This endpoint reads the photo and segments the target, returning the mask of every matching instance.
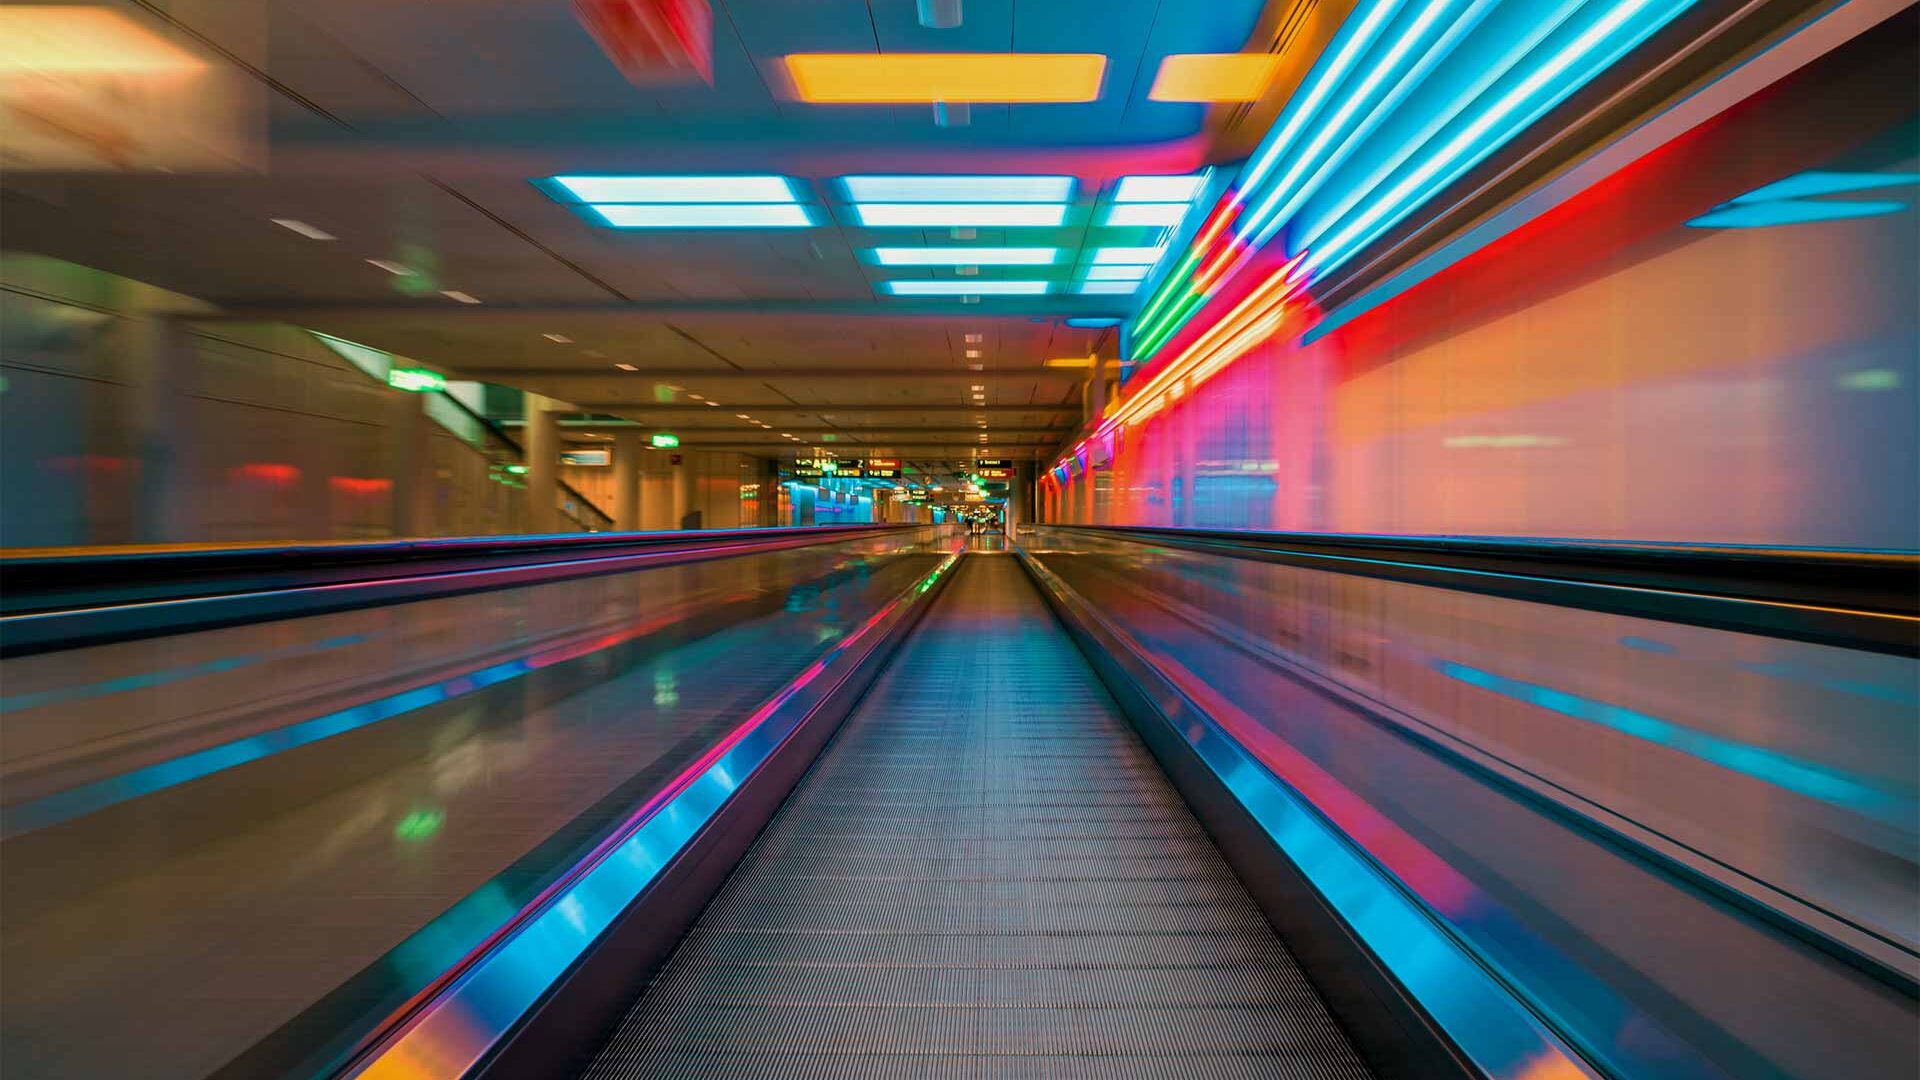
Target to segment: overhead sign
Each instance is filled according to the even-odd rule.
[[[581,466],[610,466],[611,453],[608,449],[583,449],[563,451],[560,456],[562,465]]]
[[[976,475],[985,480],[1010,480],[1013,475],[1012,469],[998,468],[980,468]]]
[[[670,433],[653,433],[650,439],[651,446],[660,449],[677,448],[680,444],[680,440],[677,435]]]
[[[1010,469],[1014,466],[1011,460],[1000,458],[982,458],[975,461],[976,469]]]
[[[865,465],[865,474],[868,478],[883,479],[895,479],[900,475],[899,468],[900,463],[897,459],[879,458],[869,458]]]
[[[443,391],[446,385],[445,377],[437,372],[422,368],[392,368],[388,374],[388,385],[396,389],[419,393]]]

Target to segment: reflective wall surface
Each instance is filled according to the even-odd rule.
[[[1857,948],[1909,969],[1920,935],[1914,711],[1920,707],[1920,666],[1916,661],[1273,564],[1041,526],[1024,533],[1024,546],[1136,642],[1165,675],[1369,852],[1602,1060],[1670,1057],[1677,1075],[1697,1075],[1684,1062],[1710,1062],[1729,1076],[1899,1076],[1919,1052],[1907,997],[1836,957]],[[1831,937],[1832,952],[1812,946],[1789,922]]]
[[[2,1054],[9,1076],[198,1077],[214,1070],[299,1016],[342,1039],[387,1014],[498,927],[641,800],[940,561],[931,529],[251,626],[6,659],[0,666],[5,879],[0,919]]]
[[[1916,135],[1913,41],[1853,43],[1645,156],[1557,208],[1394,299],[1326,332],[1318,309],[1296,308],[1275,335],[1168,407],[1091,450],[1092,469],[1048,490],[1052,520],[1361,533],[1474,534],[1894,548],[1920,548],[1920,365],[1920,209],[1920,135]]]

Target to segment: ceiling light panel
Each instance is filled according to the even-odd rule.
[[[590,207],[607,224],[617,228],[693,229],[703,228],[804,228],[816,224],[806,206],[795,204],[597,204]]]
[[[662,203],[666,204],[767,203],[790,203],[798,201],[792,180],[779,175],[710,176],[555,176],[551,182],[579,201],[587,203]]]
[[[1116,265],[1131,265],[1150,266],[1156,263],[1165,253],[1166,247],[1102,247],[1094,250],[1091,262],[1095,266]]]
[[[841,183],[852,202],[970,202],[1059,203],[1069,201],[1074,194],[1074,178],[1065,176],[1020,176],[1016,175],[940,176],[890,175],[843,177]]]
[[[1067,207],[1061,204],[1010,203],[860,203],[852,208],[863,227],[941,227],[961,225],[997,227],[1058,227],[1064,223]]]
[[[1156,202],[1190,202],[1200,194],[1207,180],[1206,173],[1172,176],[1131,176],[1122,178],[1114,191],[1113,201],[1117,203]]]
[[[882,283],[882,287],[893,296],[1025,296],[1046,294],[1050,288],[1050,282],[1029,280],[1006,281],[891,281]]]
[[[1085,276],[1088,281],[1139,281],[1145,277],[1150,267],[1142,265],[1117,265],[1115,266],[1096,266],[1089,268]]]
[[[1257,100],[1265,91],[1278,68],[1280,56],[1268,53],[1227,53],[1223,54],[1171,54],[1163,59],[1149,94],[1150,100],[1169,102],[1240,102]]]
[[[1121,203],[1108,208],[1103,224],[1110,226],[1148,226],[1169,227],[1178,225],[1188,211],[1188,203]]]
[[[789,55],[784,60],[794,90],[801,101],[824,104],[926,103],[939,102],[992,103],[1050,103],[1094,101],[1099,95],[1107,58],[1098,54],[1004,53],[939,53],[935,54],[815,53]]]
[[[1059,249],[1050,247],[974,247],[945,246],[941,247],[882,247],[871,250],[877,264],[885,266],[1023,266],[1052,265],[1057,259]]]
[[[1083,295],[1124,295],[1134,293],[1139,287],[1139,282],[1118,282],[1089,280],[1080,284],[1076,291]]]

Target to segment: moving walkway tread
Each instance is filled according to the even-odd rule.
[[[1369,1075],[1345,1035],[1011,556],[968,555],[940,598],[586,1070],[590,1080],[679,1076],[1109,1076],[1343,1078]]]

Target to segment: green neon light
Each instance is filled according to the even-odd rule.
[[[681,444],[677,435],[669,433],[656,433],[651,435],[650,442],[652,447],[660,449],[676,448]]]
[[[445,377],[437,372],[422,368],[395,368],[388,371],[387,382],[390,387],[405,391],[419,393],[444,391],[446,384]]]
[[[1136,328],[1145,328],[1168,301],[1188,279],[1191,272],[1202,255],[1197,249],[1190,249],[1163,282],[1136,321]]]
[[[1196,292],[1191,294],[1182,304],[1170,311],[1170,317],[1160,329],[1156,331],[1151,340],[1135,344],[1136,359],[1148,359],[1179,330],[1193,313],[1206,299],[1204,294]]]
[[[438,810],[417,810],[407,814],[395,825],[394,834],[397,839],[413,842],[419,842],[430,838],[439,832],[445,820],[445,812]]]

